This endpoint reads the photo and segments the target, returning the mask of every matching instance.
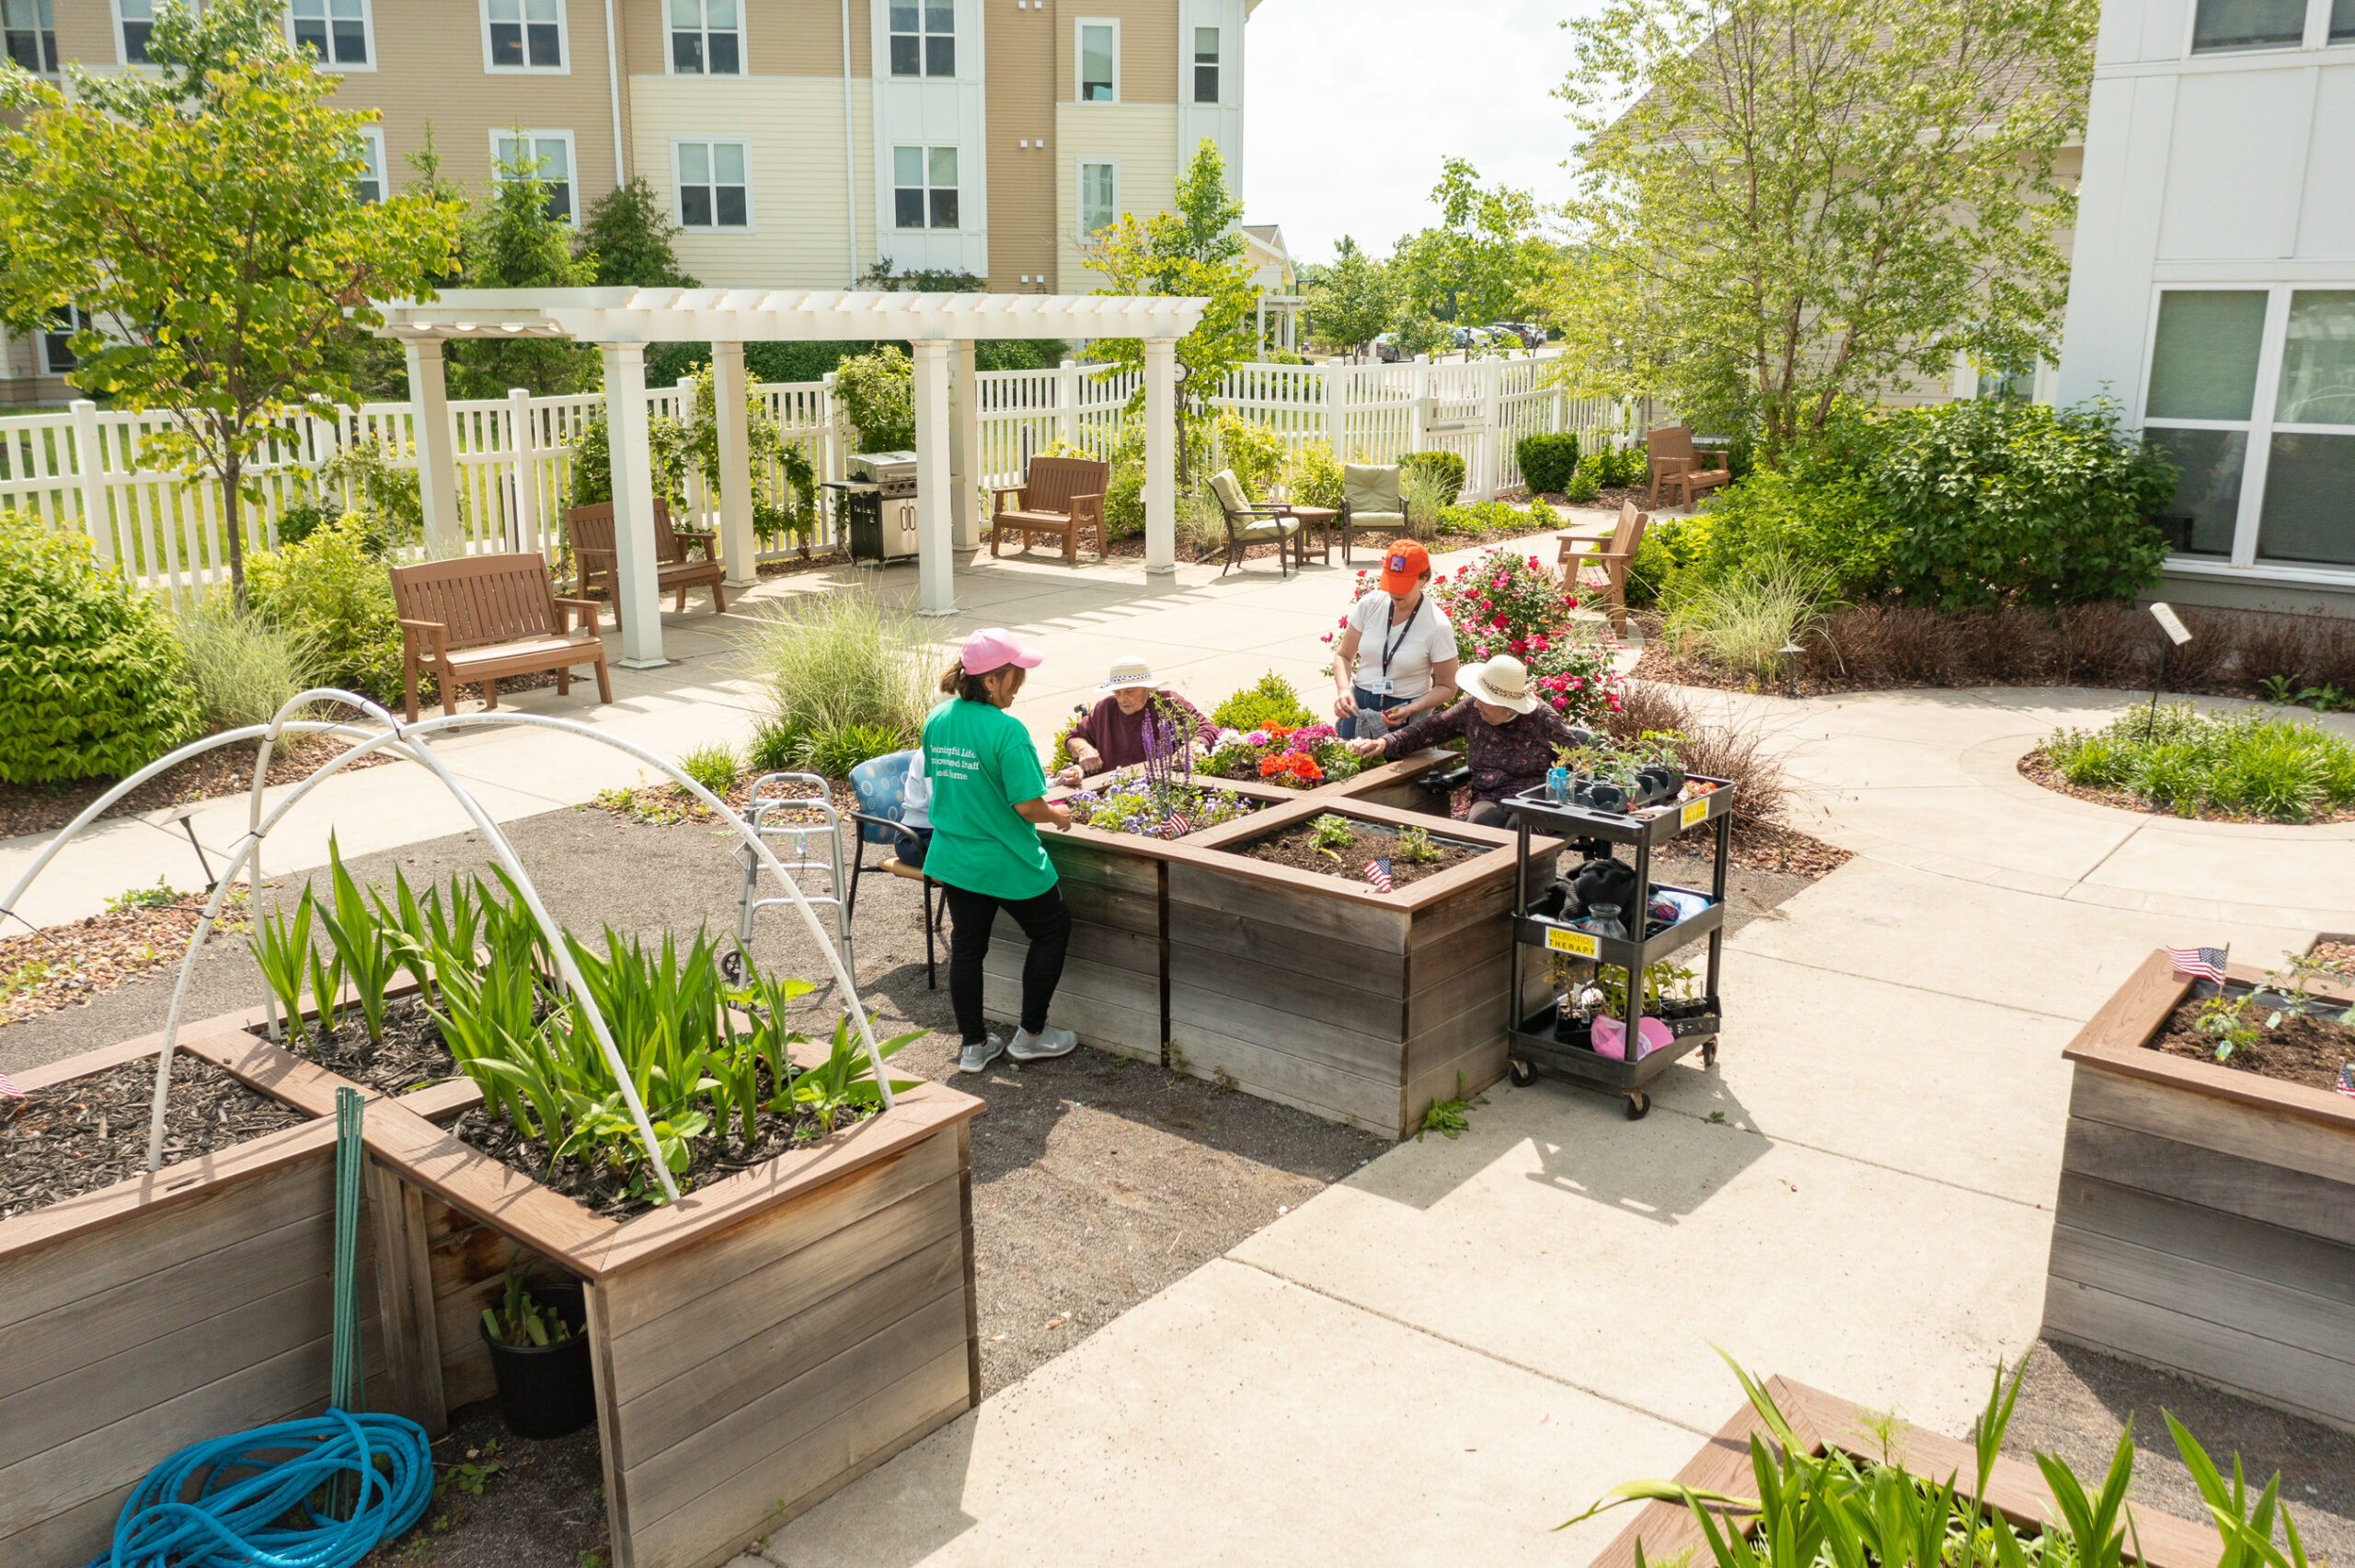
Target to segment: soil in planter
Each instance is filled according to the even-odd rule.
[[[496,1399],[452,1411],[450,1430],[431,1445],[436,1483],[433,1500],[417,1527],[378,1548],[362,1561],[373,1568],[580,1568],[587,1562],[611,1561],[599,1429],[594,1425],[553,1440],[519,1439],[505,1429]]]
[[[387,1004],[381,1040],[372,1045],[357,1008],[345,1008],[324,1042],[314,1019],[282,1043],[287,1049],[342,1077],[387,1095],[395,1095],[455,1076],[459,1070],[425,1005],[413,997]],[[268,1039],[267,1026],[256,1024],[247,1031],[258,1038]]]
[[[1416,882],[1488,853],[1488,846],[1467,844],[1432,833],[1430,841],[1439,853],[1435,859],[1411,863],[1397,855],[1398,834],[1392,829],[1351,821],[1350,842],[1327,853],[1312,844],[1313,818],[1235,849],[1235,853],[1362,884],[1367,881],[1364,867],[1369,860],[1384,857],[1391,859],[1390,876],[1394,888]]]
[[[2254,1047],[2238,1047],[2219,1065],[2278,1081],[2326,1089],[2337,1088],[2341,1066],[2355,1062],[2355,1030],[2337,1022],[2303,1013],[2285,1013],[2278,1028],[2265,1031],[2261,1026],[2270,1013],[2252,1003],[2243,1017],[2260,1027],[2260,1041]],[[2194,998],[2178,1004],[2146,1047],[2186,1058],[2215,1063],[2220,1036],[2195,1027],[2205,999]]]
[[[0,1220],[144,1173],[155,1073],[153,1058],[144,1058],[100,1073],[33,1091],[23,1100],[0,1100]],[[175,1055],[162,1161],[167,1166],[228,1149],[256,1137],[305,1122],[308,1116],[249,1088],[222,1068],[186,1054]]]

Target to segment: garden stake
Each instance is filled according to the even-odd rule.
[[[2154,678],[2154,693],[2146,723],[2145,742],[2151,740],[2155,722],[2155,714],[2164,680],[2165,662],[2170,646],[2188,643],[2192,635],[2169,605],[2163,601],[2154,601],[2149,609],[2165,635],[2159,652],[2157,674]]]
[[[364,1103],[359,1091],[347,1085],[337,1091],[336,1219],[334,1273],[332,1278],[332,1352],[329,1404],[352,1415],[362,1412],[364,1399],[363,1373],[356,1309],[355,1271],[359,1187],[365,1156],[362,1135]],[[339,1517],[347,1517],[355,1500],[350,1472],[337,1474],[330,1487],[327,1509]]]

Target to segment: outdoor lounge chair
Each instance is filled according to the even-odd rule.
[[[658,497],[653,500],[658,593],[675,591],[677,611],[685,612],[688,588],[709,586],[715,613],[725,612],[724,565],[715,557],[716,536],[712,532],[674,529],[666,501]],[[619,628],[622,619],[613,506],[607,502],[567,509],[564,518],[578,567],[580,590],[584,596],[592,586],[603,580]],[[703,559],[692,559],[685,552],[690,543],[701,545]]]
[[[1339,529],[1345,566],[1350,563],[1350,530],[1359,528],[1381,535],[1384,541],[1407,534],[1407,521],[1404,505],[1398,466],[1348,464],[1344,466],[1342,505],[1336,523]]]
[[[554,670],[559,694],[568,693],[573,667],[592,664],[601,703],[613,701],[595,602],[556,597],[546,558],[535,552],[486,554],[389,568],[403,644],[405,714],[410,723],[419,717],[418,678],[421,670],[435,675],[444,715],[455,714],[458,684],[480,681],[487,707],[496,709],[498,678]],[[578,611],[582,629],[572,629],[569,616]]]
[[[1280,576],[1289,576],[1288,553],[1296,547],[1304,525],[1280,507],[1255,505],[1249,500],[1232,469],[1223,469],[1211,477],[1211,488],[1223,511],[1226,539],[1224,562],[1221,574],[1245,560],[1249,547],[1273,542],[1279,545]]]
[[[1625,589],[1627,573],[1649,518],[1625,502],[1606,550],[1599,548],[1605,541],[1567,534],[1559,536],[1559,562],[1564,593],[1584,598],[1599,590],[1615,634],[1625,635],[1626,622]]]
[[[1658,507],[1663,486],[1669,489],[1673,506],[1691,507],[1705,490],[1729,483],[1732,478],[1724,452],[1699,452],[1694,446],[1693,430],[1687,426],[1674,426],[1650,430],[1647,441],[1650,483],[1648,506]]]
[[[1110,478],[1110,464],[1086,458],[1041,456],[1030,460],[1022,485],[994,486],[991,553],[996,558],[1007,535],[1018,533],[1026,552],[1034,533],[1062,539],[1066,565],[1076,565],[1079,532],[1084,528],[1095,529],[1100,561],[1106,555],[1103,507]],[[1018,504],[1009,509],[1007,497],[1019,497]]]
[[[874,758],[853,767],[847,776],[858,802],[858,809],[848,814],[857,828],[846,919],[855,919],[858,880],[870,868],[922,884],[926,941],[927,988],[936,990],[935,934],[946,907],[945,896],[935,899],[939,886],[918,867],[905,864],[890,851],[873,868],[865,864],[867,844],[894,845],[904,812],[904,793],[912,758],[917,754],[911,750]]]

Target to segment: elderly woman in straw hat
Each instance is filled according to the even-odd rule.
[[[1508,655],[1461,669],[1456,679],[1465,699],[1439,712],[1430,713],[1384,738],[1350,741],[1355,755],[1395,760],[1461,737],[1466,743],[1466,761],[1472,771],[1470,822],[1509,827],[1511,818],[1499,803],[1506,798],[1542,786],[1556,748],[1589,744],[1592,738],[1568,727],[1536,694],[1523,662]]]
[[[1180,736],[1207,749],[1215,742],[1216,726],[1185,699],[1165,686],[1143,658],[1132,656],[1114,660],[1107,680],[1097,688],[1098,700],[1084,720],[1068,734],[1065,743],[1074,761],[1057,775],[1057,782],[1074,787],[1086,776],[1143,762],[1147,758],[1146,727],[1149,723],[1160,724],[1166,740]]]

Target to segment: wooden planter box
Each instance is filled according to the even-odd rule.
[[[2144,1048],[2193,982],[2177,975],[2164,952],[2154,952],[2063,1052],[2075,1064],[2044,1313],[2045,1333],[2186,1374],[2344,1429],[2355,1429],[2355,1098]],[[2233,982],[2261,983],[2261,972],[2234,964],[2226,972]],[[2315,984],[2315,993],[2347,999],[2346,990]]]
[[[131,1487],[172,1452],[195,1441],[323,1410],[330,1375],[335,1126],[330,1115],[0,1221],[0,1563],[80,1563],[106,1548]],[[338,1078],[244,1033],[259,1010],[187,1027],[177,1050],[223,1067],[251,1087],[310,1113],[331,1112]],[[161,1035],[88,1052],[17,1076],[28,1093],[155,1055]],[[363,1225],[358,1253],[361,1327],[372,1401],[387,1394],[369,1230]]]
[[[1450,821],[1442,836],[1492,846],[1488,853],[1385,895],[1364,885],[1252,859],[1226,848],[1329,811],[1369,823],[1430,826],[1429,815],[1340,795],[1313,795],[1168,846],[1169,1043],[1189,1073],[1396,1139],[1415,1131],[1433,1099],[1476,1091],[1505,1074],[1508,1024],[1518,1015],[1508,999],[1515,834]],[[1542,967],[1534,967],[1522,1012],[1541,1004],[1550,990]],[[1536,838],[1532,850],[1551,853],[1557,842]]]
[[[1809,1453],[1820,1455],[1837,1449],[1859,1460],[1878,1462],[1882,1456],[1881,1441],[1869,1425],[1875,1415],[1838,1398],[1777,1376],[1765,1384],[1773,1401]],[[1705,1535],[1688,1507],[1657,1501],[1640,1505],[1633,1521],[1591,1562],[1588,1568],[1636,1568],[1638,1541],[1645,1562],[1670,1563],[1687,1554],[1697,1568],[1712,1562]],[[1672,1479],[1696,1490],[1740,1497],[1754,1497],[1757,1485],[1749,1447],[1753,1436],[1774,1441],[1756,1412],[1746,1402]],[[2129,1503],[2125,1556],[2153,1568],[2216,1568],[2222,1543],[2212,1526],[2191,1523]],[[2031,1528],[2063,1517],[2039,1471],[2031,1465],[1998,1458],[1979,1503],[2016,1525]],[[1896,1425],[1896,1447],[1911,1474],[1939,1483],[1951,1474],[1963,1496],[1970,1496],[1977,1476],[1977,1459],[1970,1446],[1901,1422]]]

